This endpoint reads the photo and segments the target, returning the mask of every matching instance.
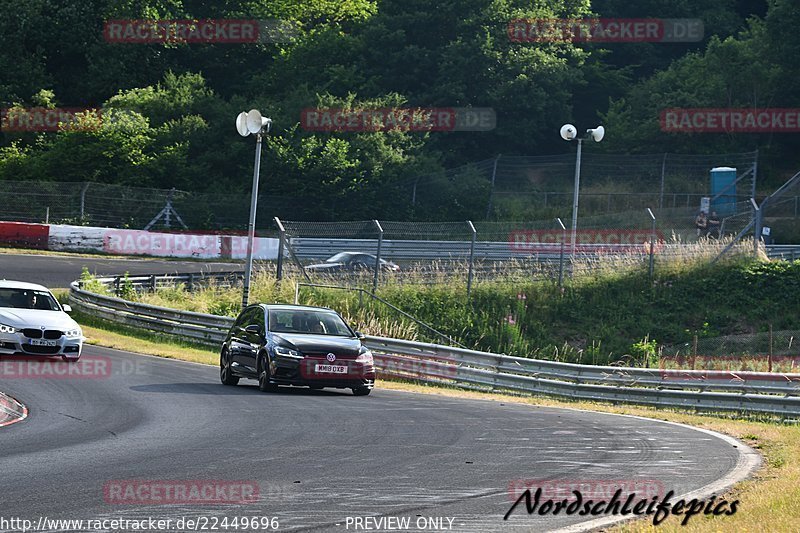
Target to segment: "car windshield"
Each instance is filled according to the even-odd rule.
[[[345,262],[349,259],[352,254],[351,254],[347,252],[341,252],[327,259],[326,262],[330,263],[334,263]]]
[[[269,310],[269,331],[278,333],[310,334],[353,337],[354,333],[335,312],[327,311],[319,311],[302,309]]]
[[[13,288],[0,288],[0,307],[24,309],[31,309],[53,311],[60,311],[60,306],[49,292],[29,289]]]

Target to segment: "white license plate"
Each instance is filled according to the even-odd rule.
[[[319,364],[315,364],[315,372],[318,373],[346,374],[348,370],[348,366],[331,365]]]
[[[54,340],[46,340],[34,339],[30,339],[29,342],[31,345],[42,346],[48,346],[53,347],[57,345],[57,342]]]

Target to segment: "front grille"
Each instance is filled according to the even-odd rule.
[[[60,348],[59,346],[39,346],[26,344],[22,344],[23,351],[28,353],[35,354],[55,354],[59,352]]]
[[[58,330],[45,330],[43,331],[40,329],[27,328],[22,330],[25,337],[35,339],[40,339],[43,337],[50,340],[57,340],[63,335],[62,331]]]
[[[42,338],[42,335],[43,331],[39,329],[26,328],[28,329],[23,329],[22,331],[25,337],[29,338],[38,339]]]

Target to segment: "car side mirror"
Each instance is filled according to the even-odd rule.
[[[359,331],[356,331],[355,333],[357,338],[361,340],[365,339],[366,337],[366,335]]]
[[[73,312],[72,311],[72,307],[71,306],[67,304],[63,304],[62,307],[64,312],[69,313]]]
[[[245,329],[246,332],[255,334],[259,335],[263,335],[263,333],[260,326],[259,325],[251,324],[253,325],[248,325]]]

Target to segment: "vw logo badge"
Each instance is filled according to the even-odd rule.
[[[328,353],[326,357],[329,362],[333,362],[337,359],[336,358],[335,354],[331,353]]]

